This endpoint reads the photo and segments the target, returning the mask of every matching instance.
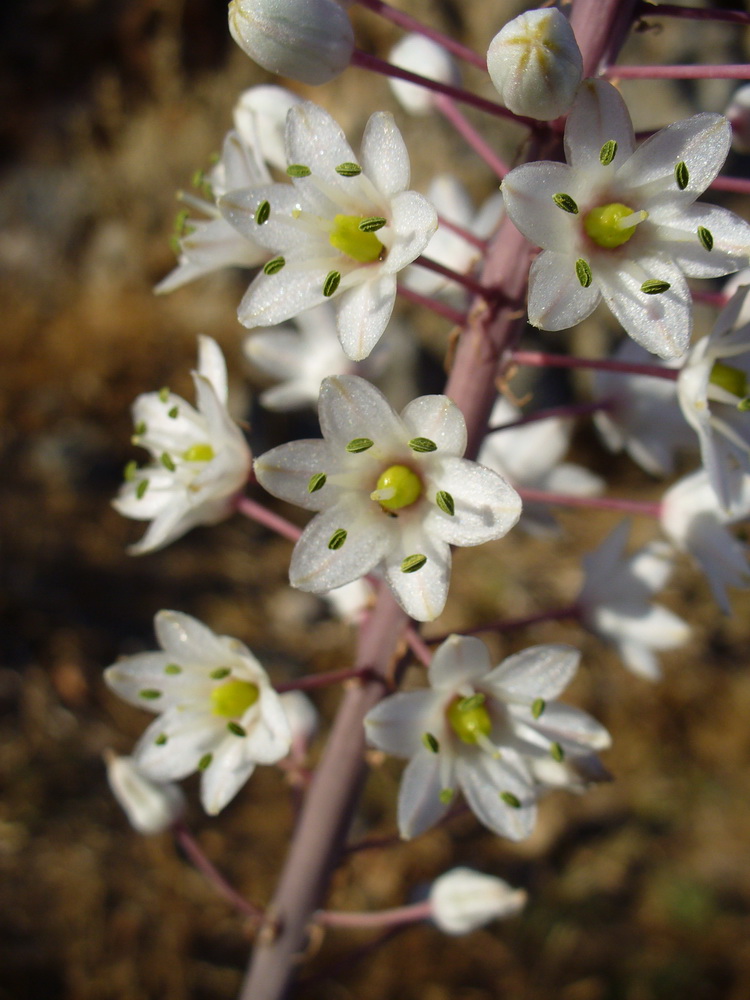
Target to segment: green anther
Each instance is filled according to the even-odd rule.
[[[427,563],[427,557],[423,554],[416,553],[407,557],[402,561],[400,569],[402,573],[408,574],[416,572],[422,568]]]
[[[422,736],[422,744],[431,752],[437,754],[439,751],[439,742],[435,736],[429,732],[425,732]]]
[[[126,465],[123,473],[125,481],[132,481],[134,478],[138,468],[136,460],[130,460]]]
[[[700,242],[706,251],[712,251],[714,244],[713,234],[705,227],[699,226],[697,230],[697,234]]]
[[[187,221],[189,217],[189,212],[183,208],[176,215],[174,223],[174,231],[177,236],[181,236],[184,235]]]
[[[146,433],[147,427],[145,421],[139,421],[134,428],[134,435],[137,437],[141,436]]]
[[[575,265],[576,275],[582,287],[589,287],[593,280],[593,275],[589,264],[583,259],[579,258]]]
[[[168,740],[168,737],[166,733],[162,733],[155,739],[154,743],[158,746],[162,746],[166,744]]]
[[[360,453],[370,449],[374,444],[373,440],[365,437],[361,438],[356,438],[347,443],[346,448],[347,452],[352,453]]]
[[[233,721],[231,721],[227,724],[227,728],[229,732],[239,737],[245,737],[247,734],[245,729],[237,723]]]
[[[340,251],[350,258],[361,263],[369,263],[379,260],[385,249],[383,245],[374,233],[370,231],[363,231],[360,227],[361,223],[371,221],[370,218],[352,215],[337,214],[334,218],[333,226],[330,232],[329,241],[331,246]]]
[[[269,201],[263,200],[257,208],[254,216],[256,224],[260,225],[264,224],[269,220],[271,208]]]
[[[607,166],[612,162],[617,152],[618,144],[615,140],[609,140],[603,144],[600,151],[600,161],[602,165]]]
[[[564,760],[565,754],[563,747],[557,742],[553,742],[550,747],[550,753],[552,757],[556,762],[560,763]]]
[[[160,460],[162,464],[168,471],[172,472],[176,471],[176,467],[174,462],[170,455],[166,452],[161,455]]]
[[[667,291],[671,287],[670,283],[656,279],[649,279],[641,284],[641,291],[650,295],[661,294]]]
[[[478,692],[473,695],[461,698],[458,704],[461,711],[464,712],[471,711],[485,704],[486,700],[486,696],[482,692]]]
[[[521,803],[517,796],[508,791],[503,791],[499,796],[504,803],[509,806],[517,809],[521,807]]]
[[[449,788],[445,788],[440,791],[439,795],[439,799],[442,804],[447,806],[451,803],[454,797],[454,790]]]
[[[201,771],[205,771],[210,765],[213,759],[213,755],[211,753],[207,753],[199,760],[198,765],[198,769]]]
[[[325,484],[327,477],[325,473],[315,473],[310,478],[307,489],[308,493],[313,493],[321,489]]]
[[[744,401],[744,397],[748,395],[747,375],[741,370],[716,360],[712,368],[709,380],[710,383],[728,392]]]
[[[348,532],[344,529],[337,529],[331,537],[328,543],[328,548],[334,551],[340,549],[346,541]]]
[[[182,669],[179,665],[174,663],[169,663],[171,664],[166,665],[164,669],[165,674],[170,675],[178,675],[182,673]]]
[[[552,196],[553,202],[561,209],[566,212],[572,214],[578,214],[579,210],[578,205],[570,195],[563,193],[557,193]]]
[[[306,177],[311,174],[311,169],[305,165],[297,164],[290,164],[286,170],[288,176],[296,178]]]
[[[387,468],[378,478],[375,490],[370,497],[380,503],[382,507],[388,510],[398,510],[409,506],[418,500],[423,490],[422,480],[412,469],[404,465],[394,465]]]
[[[483,703],[477,704],[473,698],[457,699],[453,701],[447,711],[447,719],[453,731],[463,743],[475,745],[480,737],[488,737],[492,728],[492,722],[488,711]]]
[[[331,297],[336,292],[341,280],[341,273],[335,270],[328,273],[324,281],[322,290],[324,297]]]
[[[168,243],[171,250],[175,256],[179,256],[182,251],[180,240],[177,236],[174,235],[169,238]]]
[[[736,404],[736,409],[741,412],[745,412],[750,411],[750,396],[743,398],[739,403]]]
[[[158,391],[158,395],[161,402],[166,403],[168,402],[170,394],[170,390],[168,386],[164,386]]]
[[[199,443],[193,445],[184,452],[182,457],[185,461],[192,462],[206,462],[210,461],[215,457],[215,453],[211,445],[207,443]]]
[[[436,504],[443,512],[451,516],[455,516],[455,503],[451,494],[446,491],[439,491],[436,495]]]
[[[587,213],[584,219],[584,228],[587,234],[598,246],[611,249],[622,245],[628,241],[636,231],[636,226],[624,228],[617,225],[621,219],[634,214],[631,208],[621,203],[612,203],[594,208]]]
[[[417,437],[412,439],[408,443],[410,448],[417,453],[427,453],[437,451],[437,444],[433,441],[424,437]]]
[[[684,161],[679,161],[675,167],[674,172],[676,183],[680,190],[684,190],[688,186],[689,180],[689,171]]]
[[[179,414],[179,410],[178,406],[173,406],[168,412],[168,417],[172,419],[176,419]]]
[[[210,678],[216,680],[221,680],[227,677],[231,674],[231,668],[222,667],[221,668],[217,668],[210,672]]]
[[[351,177],[359,175],[362,171],[360,167],[356,163],[350,162],[345,162],[335,167],[335,171],[340,175],[346,177]]]
[[[538,719],[543,713],[546,707],[546,703],[544,699],[540,698],[536,698],[532,704],[531,709],[532,714],[535,719]]]
[[[258,686],[252,682],[236,679],[232,679],[223,684],[218,686],[213,689],[210,696],[213,714],[231,719],[240,717],[253,705],[258,701],[260,692]]]
[[[264,266],[263,269],[264,274],[269,275],[274,275],[283,269],[286,262],[284,256],[278,256],[268,261]]]
[[[386,225],[387,221],[384,217],[370,217],[369,218],[365,218],[359,223],[358,228],[362,233],[370,233],[378,231]]]
[[[139,697],[140,697],[146,700],[155,700],[161,697],[162,693],[159,689],[144,689],[139,692]]]
[[[136,495],[137,499],[142,499],[147,491],[149,484],[149,479],[142,479],[138,484],[136,488]]]

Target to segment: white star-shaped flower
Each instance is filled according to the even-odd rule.
[[[409,838],[424,832],[446,813],[458,788],[481,823],[500,835],[517,841],[529,835],[535,823],[537,790],[530,762],[551,756],[556,760],[586,756],[611,745],[607,731],[586,713],[554,700],[575,676],[579,660],[579,651],[564,645],[534,646],[510,657],[492,670],[489,649],[477,638],[452,635],[436,650],[428,671],[430,690],[397,693],[388,697],[366,715],[365,726],[369,743],[395,756],[411,758],[401,781],[397,817],[402,837]]]
[[[234,797],[258,764],[273,764],[287,755],[291,744],[290,728],[281,703],[262,667],[245,645],[238,640],[216,634],[192,617],[174,611],[160,611],[155,617],[155,631],[162,650],[127,657],[105,670],[106,683],[126,702],[159,714],[157,719],[145,731],[133,752],[136,765],[151,779],[160,783],[179,780],[194,772],[201,771],[201,801],[207,813],[215,815]]]
[[[691,632],[688,624],[666,608],[652,602],[653,595],[664,587],[673,569],[674,551],[665,542],[653,542],[627,558],[626,547],[630,526],[629,521],[623,520],[596,550],[583,557],[585,581],[576,603],[580,609],[582,622],[599,637],[615,646],[626,667],[639,676],[654,680],[662,676],[655,652],[679,648],[688,641]]]
[[[247,327],[275,325],[336,296],[339,339],[348,357],[360,361],[369,354],[385,330],[396,298],[396,274],[422,252],[437,227],[437,214],[426,199],[408,188],[410,168],[406,147],[391,115],[382,112],[372,115],[365,130],[359,161],[332,117],[308,101],[289,111],[286,128],[287,172],[294,182],[229,193],[219,202],[225,218],[242,234],[276,254],[251,284],[240,305],[237,318]]]
[[[734,297],[718,318],[712,333],[692,346],[686,358],[677,382],[677,396],[685,418],[698,435],[703,465],[722,506],[728,510],[741,495],[743,478],[750,472],[750,385],[750,323],[737,324],[749,289],[745,285]]]
[[[635,149],[633,127],[625,104],[615,88],[601,79],[583,82],[566,125],[565,137],[566,163],[536,162],[517,167],[507,175],[502,185],[507,211],[517,228],[544,251],[533,263],[530,274],[528,313],[531,324],[549,330],[565,329],[588,317],[602,297],[629,335],[648,350],[666,358],[682,356],[689,344],[692,324],[692,301],[685,277],[715,278],[746,266],[750,249],[750,226],[728,210],[694,202],[720,170],[730,147],[731,128],[723,116],[706,112],[664,128]]]
[[[379,568],[405,611],[416,620],[431,620],[441,613],[447,596],[451,562],[450,545],[471,546],[502,537],[518,520],[522,504],[516,492],[497,473],[462,458],[466,445],[466,424],[459,408],[444,395],[424,396],[414,400],[398,415],[378,390],[358,376],[341,376],[325,379],[320,391],[319,416],[323,439],[292,442],[278,447],[259,457],[255,464],[256,477],[270,493],[317,513],[294,548],[290,569],[291,585],[317,594],[338,587]]]
[[[197,525],[217,523],[232,514],[234,499],[246,483],[251,467],[252,456],[242,433],[227,412],[227,377],[225,361],[215,340],[201,335],[199,339],[198,370],[192,373],[196,391],[197,409],[167,389],[140,395],[133,404],[134,442],[150,451],[153,460],[142,468],[131,462],[126,469],[125,481],[113,505],[123,516],[152,522],[142,539],[128,548],[131,554],[142,554],[164,547]]]

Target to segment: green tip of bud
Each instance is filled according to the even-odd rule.
[[[697,230],[698,239],[706,251],[712,251],[714,244],[713,234],[705,227],[699,226]]]
[[[602,165],[607,166],[612,162],[617,152],[618,144],[615,140],[609,140],[603,144],[600,151],[600,161]]]
[[[675,167],[674,172],[676,183],[680,190],[684,190],[688,186],[689,180],[689,171],[684,161],[679,161]]]
[[[579,211],[578,206],[574,199],[569,195],[565,193],[557,193],[552,196],[553,202],[561,209],[566,212],[572,214],[578,214]]]
[[[307,487],[308,493],[313,493],[322,489],[326,482],[327,478],[325,473],[316,473],[311,476]]]
[[[255,221],[258,225],[262,225],[266,223],[270,216],[271,207],[269,201],[265,200],[261,202],[256,210],[255,217]]]
[[[340,549],[344,544],[347,538],[347,531],[344,529],[337,529],[331,537],[328,543],[328,548],[334,551]]]
[[[371,448],[374,443],[372,439],[363,437],[353,439],[345,446],[348,453],[361,453]]]
[[[324,280],[322,292],[325,297],[330,297],[335,293],[339,286],[341,279],[341,273],[337,271],[330,271]]]
[[[576,275],[581,286],[584,287],[588,287],[592,284],[593,278],[591,269],[588,263],[584,259],[580,258],[576,262],[575,267]]]
[[[455,503],[451,494],[446,491],[439,491],[436,495],[436,504],[442,511],[450,516],[455,516]]]
[[[422,734],[422,743],[429,751],[435,754],[439,753],[439,742],[435,736],[428,732]]]
[[[427,557],[422,554],[414,554],[405,558],[402,562],[400,567],[402,573],[414,573],[421,569],[427,562]]]
[[[410,448],[417,453],[427,453],[437,451],[437,444],[433,441],[425,437],[417,437],[412,439],[408,443]]]
[[[290,164],[286,170],[287,175],[294,178],[300,178],[309,176],[311,173],[311,169],[305,165],[297,164]]]
[[[670,283],[656,279],[649,279],[641,284],[641,291],[647,294],[652,295],[661,294],[667,291],[671,287]]]
[[[521,807],[521,803],[517,796],[508,791],[502,791],[499,796],[504,803],[512,808],[517,809]]]
[[[284,256],[278,256],[268,261],[264,266],[263,269],[264,274],[269,275],[273,275],[279,272],[284,267],[286,262]]]
[[[362,170],[356,163],[350,162],[345,162],[335,167],[335,171],[340,175],[346,177],[352,177],[361,174]]]
[[[546,703],[544,699],[540,698],[536,698],[532,704],[531,709],[532,714],[535,719],[538,719],[543,713],[546,707]]]

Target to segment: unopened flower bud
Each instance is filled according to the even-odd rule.
[[[732,146],[735,151],[744,154],[750,153],[750,84],[745,84],[735,91],[727,108],[725,114],[731,124],[733,133],[732,138]]]
[[[308,84],[322,84],[334,78],[349,65],[354,46],[354,35],[348,15],[335,0],[231,0],[229,7],[229,28],[233,38],[248,56],[265,69]]]
[[[489,74],[506,107],[516,114],[541,120],[552,120],[567,112],[570,108],[582,76],[582,58],[573,31],[564,15],[556,8],[544,8],[523,13],[506,24],[490,43],[487,58]]]
[[[291,690],[283,693],[279,696],[292,736],[292,742],[306,748],[314,737],[318,729],[319,720],[317,710],[311,701],[302,691]]]
[[[457,66],[448,51],[439,44],[420,34],[408,34],[396,44],[390,52],[389,61],[396,66],[444,84],[456,85],[460,82]],[[396,98],[407,112],[418,115],[429,113],[433,106],[435,95],[432,90],[389,76],[389,83]]]
[[[104,754],[109,785],[115,797],[125,812],[133,828],[141,834],[148,835],[162,832],[172,825],[184,811],[185,803],[182,791],[175,784],[154,782],[139,769],[131,757],[116,755],[112,750]]]
[[[496,919],[514,916],[524,907],[527,897],[526,891],[515,890],[501,879],[483,874],[467,868],[461,867],[449,871],[434,881],[430,894],[433,921],[443,932],[456,935],[468,933]]]

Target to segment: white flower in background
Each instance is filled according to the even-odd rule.
[[[750,154],[750,84],[744,84],[735,91],[726,109],[725,114],[732,127],[732,146],[735,151],[742,154]]]
[[[503,880],[460,866],[447,872],[435,880],[430,890],[429,899],[432,909],[432,918],[437,927],[445,933],[455,935],[466,934],[495,920],[514,916],[522,910],[527,900],[527,894],[524,890],[514,889]]]
[[[675,552],[664,542],[651,543],[628,557],[626,551],[630,522],[623,519],[597,549],[583,557],[585,581],[576,603],[580,609],[581,622],[595,634],[616,648],[626,667],[636,674],[650,680],[660,679],[661,671],[655,653],[682,647],[690,638],[690,628],[688,624],[663,606],[652,603],[653,596],[666,585],[673,568]]]
[[[311,700],[300,690],[290,690],[279,695],[279,700],[283,708],[285,716],[289,725],[292,742],[300,753],[304,753],[319,729],[319,716],[317,710]]]
[[[179,787],[171,783],[159,783],[152,780],[142,771],[131,757],[119,756],[109,749],[104,755],[110,789],[127,816],[132,827],[141,834],[148,835],[160,833],[172,826],[185,811],[185,798]]]
[[[487,65],[490,76],[506,107],[516,114],[542,120],[552,120],[566,113],[570,108],[582,78],[583,62],[572,28],[564,15],[554,7],[524,12],[506,24],[490,43],[487,55]]]
[[[512,485],[577,496],[598,496],[604,491],[605,483],[601,478],[583,467],[562,461],[569,448],[573,426],[570,420],[554,417],[487,434],[483,442],[478,457],[479,462],[504,476]],[[521,526],[534,533],[548,533],[556,529],[556,522],[544,504],[525,502],[520,521]],[[504,397],[498,397],[491,414],[490,425],[494,426],[512,422],[521,416],[521,411]]]
[[[728,153],[732,131],[721,115],[702,113],[661,130],[635,150],[633,128],[625,103],[613,86],[602,80],[586,80],[580,89],[564,131],[567,163],[536,162],[514,168],[501,185],[508,214],[524,236],[544,250],[533,263],[530,274],[528,313],[531,324],[549,330],[562,330],[587,318],[602,297],[628,334],[648,350],[666,358],[682,356],[689,343],[692,326],[692,301],[685,277],[715,278],[746,266],[750,252],[750,225],[726,209],[693,202],[716,176]]]
[[[411,758],[403,776],[399,794],[398,819],[401,836],[408,839],[422,833],[442,818],[459,789],[479,821],[498,834],[518,841],[529,835],[535,823],[537,790],[529,762],[551,756],[557,760],[589,755],[610,745],[609,733],[586,713],[554,700],[575,677],[580,653],[565,645],[534,646],[510,657],[492,670],[488,647],[478,639],[453,635],[436,650],[428,671],[430,690],[397,693],[386,698],[366,715],[365,727],[369,743],[395,756]]]
[[[235,42],[253,60],[266,70],[309,84],[322,84],[334,78],[349,65],[354,46],[353,30],[347,12],[334,0],[232,0],[229,4],[229,30]]]
[[[514,490],[497,474],[461,457],[466,447],[466,430],[462,411],[445,396],[424,396],[414,400],[398,415],[378,390],[356,375],[327,378],[321,387],[319,413],[323,440],[298,441],[278,446],[257,459],[255,469],[258,480],[271,494],[318,513],[309,524],[294,548],[290,569],[290,582],[299,589],[319,593],[341,586],[380,567],[401,606],[416,620],[432,620],[442,611],[448,592],[451,561],[450,545],[471,546],[504,536],[518,520],[522,503]]]
[[[142,554],[164,547],[197,525],[218,523],[232,513],[235,498],[246,482],[250,471],[252,456],[241,431],[228,414],[226,365],[220,349],[213,339],[200,336],[198,369],[192,375],[196,391],[197,409],[167,389],[140,395],[133,405],[134,443],[146,448],[152,455],[152,462],[139,468],[134,461],[126,467],[124,483],[112,506],[125,517],[152,522],[142,539],[127,550],[132,554]]]
[[[373,587],[362,578],[329,591],[320,595],[336,617],[343,621],[359,625],[362,621],[367,610],[373,603]]]
[[[160,783],[179,780],[194,772],[201,771],[201,801],[206,812],[215,816],[237,793],[258,764],[273,764],[288,754],[292,738],[284,709],[263,668],[244,644],[236,639],[217,635],[190,616],[174,611],[160,611],[155,617],[155,632],[162,650],[127,657],[106,669],[105,681],[125,701],[159,715],[143,734],[134,751],[135,764],[151,779]]]
[[[676,380],[642,375],[621,374],[617,372],[597,371],[593,373],[596,398],[612,401],[612,409],[599,411],[594,416],[594,423],[606,446],[613,452],[626,451],[632,460],[653,476],[666,477],[673,473],[676,454],[681,450],[695,450],[695,438],[680,409],[677,397]],[[613,360],[635,364],[659,365],[673,369],[679,367],[680,362],[676,360],[657,362],[651,354],[631,340],[624,340],[613,355]]]
[[[424,35],[414,33],[405,35],[391,50],[388,60],[391,64],[444,84],[457,85],[461,82],[457,66],[450,53],[442,46]],[[411,114],[419,115],[428,114],[433,108],[436,94],[427,88],[393,77],[388,77],[389,84],[394,95],[404,109]]]
[[[678,377],[677,394],[684,417],[697,434],[704,468],[722,506],[728,510],[740,497],[743,479],[750,471],[750,387],[750,323],[737,324],[748,293],[746,286],[738,292],[719,316],[711,334],[701,339],[691,347]]]
[[[243,91],[234,106],[233,111],[234,128],[243,140],[254,149],[258,150],[261,159],[267,164],[283,172],[286,167],[285,140],[284,141],[286,118],[291,108],[302,103],[302,98],[286,88],[270,84],[254,86]]]
[[[369,119],[361,145],[361,166],[337,124],[325,111],[308,101],[289,111],[286,128],[287,168],[293,184],[276,184],[254,190],[230,192],[219,203],[224,216],[237,230],[275,254],[252,283],[239,306],[238,318],[245,327],[270,326],[288,320],[302,311],[336,297],[338,334],[344,351],[354,361],[367,357],[381,336],[391,316],[396,294],[396,274],[423,251],[438,224],[435,210],[423,196],[408,190],[410,161],[402,138],[390,114],[377,113]]]
[[[705,574],[714,597],[722,611],[727,614],[732,613],[726,587],[747,587],[750,582],[750,568],[747,549],[728,531],[728,526],[745,519],[750,515],[750,476],[745,476],[742,482],[742,495],[730,513],[722,510],[706,472],[700,470],[680,480],[665,493],[661,505],[661,526],[671,542],[679,549],[691,555]]]
[[[451,174],[441,174],[433,179],[427,193],[427,198],[433,205],[441,219],[465,229],[479,239],[488,239],[499,226],[504,210],[502,195],[498,192],[491,196],[477,210],[464,186]],[[471,271],[483,254],[476,245],[445,225],[441,225],[433,235],[424,251],[426,257],[459,273],[465,274]],[[458,296],[466,296],[465,290],[454,281],[419,265],[407,267],[403,279],[403,285],[421,294],[429,296],[444,292]]]

